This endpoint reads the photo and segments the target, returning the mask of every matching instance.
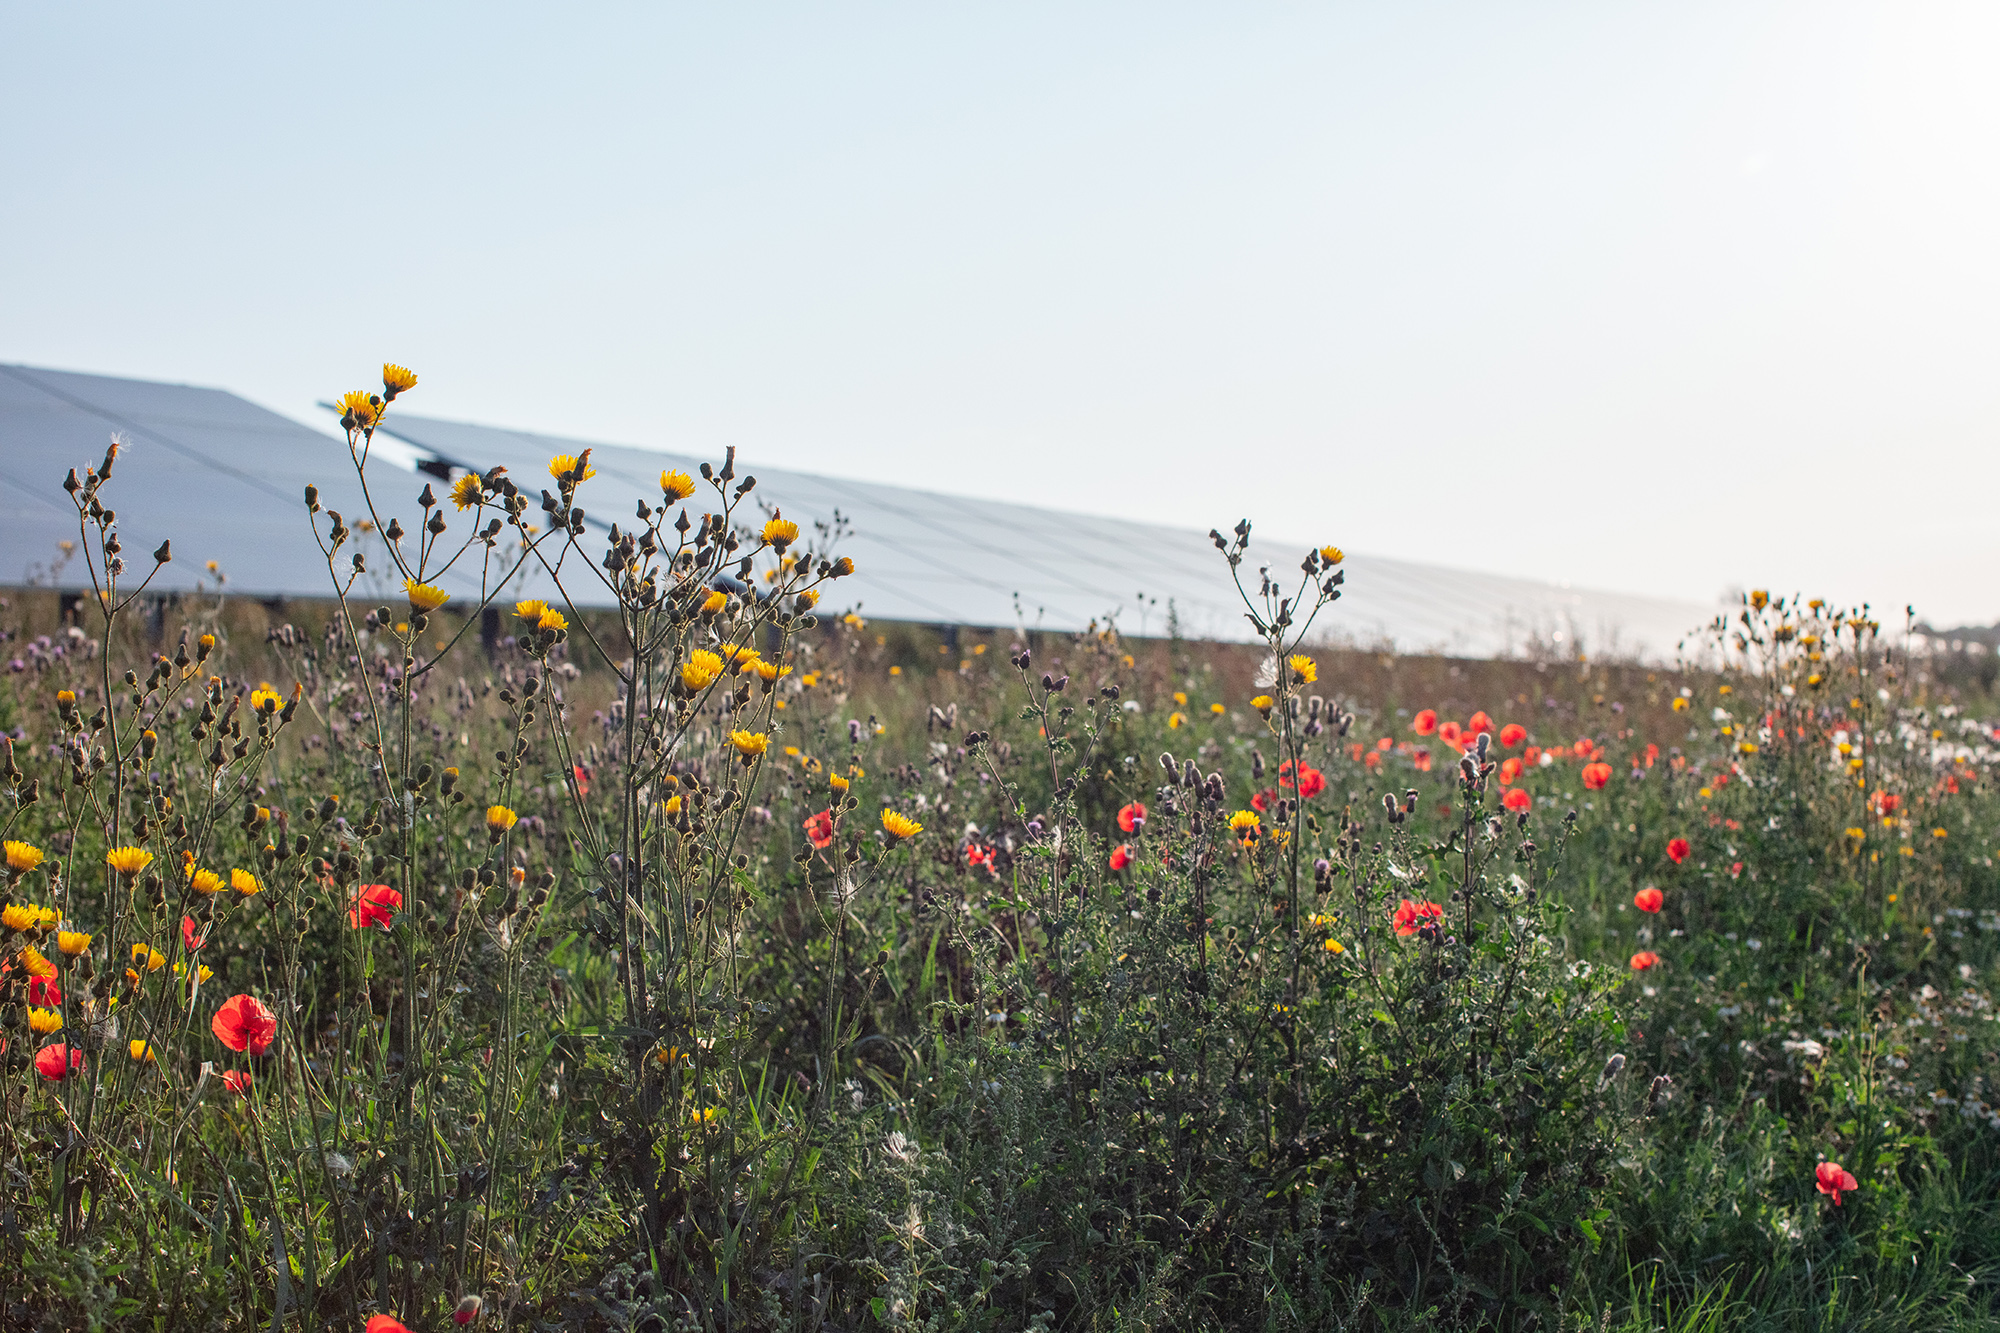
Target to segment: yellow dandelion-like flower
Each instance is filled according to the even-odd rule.
[[[718,1107],[697,1108],[691,1112],[691,1123],[699,1125],[711,1124],[716,1120],[720,1112]]]
[[[741,730],[731,731],[729,739],[740,758],[748,765],[766,752],[769,742],[768,734]]]
[[[759,659],[750,665],[765,683],[773,683],[780,678],[791,673],[791,667],[782,667],[775,663]]]
[[[1750,595],[1749,601],[1753,609],[1760,610],[1764,609],[1769,603],[1769,593],[1764,590],[1754,590]]]
[[[391,398],[414,387],[417,382],[417,376],[405,367],[391,363],[385,363],[382,369],[382,377],[387,397]]]
[[[196,979],[196,985],[204,983],[213,976],[213,970],[204,965],[198,968]],[[174,975],[178,978],[185,978],[188,973],[188,965],[184,962],[174,964]]]
[[[816,606],[820,600],[818,591],[806,588],[795,595],[795,604],[800,611],[810,610]]]
[[[1186,693],[1176,691],[1173,696],[1173,702],[1178,706],[1185,706],[1188,702],[1188,697]]]
[[[1210,711],[1212,715],[1220,716],[1226,713],[1226,708],[1224,704],[1218,702],[1210,705]]]
[[[0,911],[0,926],[10,931],[19,932],[31,929],[38,923],[39,916],[31,906],[24,904],[10,904]]]
[[[1943,839],[1949,836],[1948,830],[1942,827],[1937,827],[1932,830],[1932,836],[1937,839]]]
[[[283,697],[266,682],[251,692],[250,698],[253,710],[267,716],[274,714],[283,703]]]
[[[440,608],[449,598],[449,594],[434,586],[419,583],[413,578],[405,580],[406,593],[413,612],[419,614],[426,614]]]
[[[156,1057],[154,1045],[143,1039],[134,1038],[129,1041],[128,1048],[130,1057],[133,1061],[150,1063],[155,1061]]]
[[[829,776],[829,785],[835,789],[844,792],[850,789],[851,783],[849,777],[837,774]]]
[[[1323,563],[1328,566],[1337,566],[1344,562],[1344,552],[1337,545],[1328,545],[1320,548],[1318,552]]]
[[[551,457],[548,467],[551,476],[559,482],[565,481],[577,468],[579,461],[577,456],[562,454]],[[583,466],[583,474],[578,480],[588,480],[594,476],[596,469],[586,461]],[[586,460],[589,451],[585,453]]]
[[[204,896],[211,895],[221,890],[224,885],[222,877],[214,871],[203,869],[195,871],[190,878],[190,887],[196,892]]]
[[[450,496],[457,509],[461,511],[479,504],[483,501],[484,493],[483,481],[478,473],[468,472],[459,478],[451,487]]]
[[[1269,695],[1258,695],[1251,700],[1251,706],[1267,717],[1275,704],[1275,700]]]
[[[891,837],[901,840],[913,837],[922,831],[922,825],[914,820],[890,808],[885,807],[882,812],[881,820],[883,828]]]
[[[367,391],[355,390],[342,395],[336,404],[344,426],[349,429],[370,429],[378,420],[379,410]]]
[[[1261,827],[1261,820],[1256,812],[1249,810],[1239,810],[1230,816],[1228,827],[1244,841],[1249,842],[1256,838]]]
[[[515,606],[516,619],[532,624],[537,623],[550,609],[546,602],[539,599],[518,601]]]
[[[726,643],[718,646],[718,651],[723,658],[744,668],[754,666],[760,657],[759,650],[748,645],[742,644]]]
[[[1188,719],[1184,714],[1177,711],[1170,715],[1167,724],[1170,729],[1179,729],[1187,723]]]
[[[30,977],[43,980],[54,978],[58,973],[57,966],[32,946],[21,949],[18,957],[22,966]]]
[[[1672,711],[1677,712],[1687,711],[1690,706],[1690,701],[1683,697],[1676,697],[1672,702],[1671,707]]]
[[[853,560],[848,557],[841,557],[833,562],[829,571],[829,576],[837,578],[852,575],[856,569]]]
[[[135,846],[129,846],[109,850],[106,855],[106,864],[126,879],[134,878],[148,867],[154,859],[151,852]]]
[[[24,841],[8,840],[4,842],[5,863],[11,875],[18,877],[36,869],[44,859],[44,853],[36,847]]]
[[[35,1033],[46,1036],[59,1031],[63,1025],[62,1018],[58,1010],[36,1007],[29,1007],[29,1025]]]
[[[518,821],[518,813],[507,807],[498,804],[487,807],[484,818],[489,831],[497,835],[509,831]]]
[[[765,542],[781,553],[793,542],[797,540],[799,533],[798,525],[791,521],[782,519],[781,510],[773,510],[773,517],[763,526],[762,537]]]
[[[659,483],[668,504],[685,500],[693,496],[696,490],[696,485],[692,477],[684,471],[676,470],[665,470],[660,474]]]
[[[65,689],[57,691],[56,698],[59,709],[65,709],[74,707],[76,703],[76,695],[72,690]]]
[[[1315,660],[1307,655],[1293,655],[1287,660],[1292,672],[1294,682],[1298,684],[1308,684],[1316,682],[1317,673]]]
[[[551,609],[544,612],[536,623],[538,630],[554,633],[567,630],[567,623],[565,617],[558,611]]]
[[[716,653],[703,649],[696,649],[691,652],[681,668],[682,686],[690,693],[695,693],[707,688],[722,674],[723,666],[722,659]]]
[[[1325,942],[1323,947],[1327,953],[1337,956],[1345,952],[1344,945],[1337,939],[1329,938]]]
[[[702,613],[712,615],[721,613],[726,607],[728,603],[727,595],[720,590],[711,590],[705,598],[701,607]]]
[[[87,951],[94,937],[90,933],[71,931],[59,931],[57,937],[57,945],[60,952],[71,957],[79,956]]]
[[[133,946],[131,953],[132,962],[147,972],[157,971],[167,963],[165,955],[145,943],[138,943]]]

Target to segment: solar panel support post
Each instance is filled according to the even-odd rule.
[[[489,605],[483,608],[481,614],[480,636],[481,644],[489,659],[498,657],[501,623],[500,611],[497,607]]]

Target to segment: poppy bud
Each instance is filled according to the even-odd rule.
[[[472,1323],[482,1311],[482,1301],[478,1294],[463,1296],[452,1316],[454,1323],[462,1326]]]
[[[1201,776],[1192,759],[1185,761],[1181,773],[1181,781],[1183,786],[1189,789],[1193,789],[1199,786],[1201,781]]]

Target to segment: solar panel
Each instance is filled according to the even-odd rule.
[[[97,462],[114,432],[127,442],[107,493],[138,578],[152,565],[145,554],[170,535],[177,557],[152,584],[161,591],[190,591],[214,560],[235,592],[255,596],[326,597],[333,583],[300,498],[308,482],[353,525],[368,515],[342,442],[221,390],[0,365],[0,581],[88,588],[79,565],[60,566],[60,542],[77,539],[77,515],[60,485],[69,468]],[[1242,639],[1251,633],[1221,556],[1198,531],[754,465],[738,466],[759,479],[751,500],[780,507],[806,531],[838,514],[852,524],[839,549],[855,559],[857,574],[837,587],[870,617],[942,624],[1069,631],[1113,617],[1127,633],[1164,634],[1170,611],[1187,637]],[[1366,555],[1349,555],[1347,595],[1314,627],[1332,641],[1477,657],[1515,654],[1535,639],[1660,659],[1712,613],[1698,604],[1574,589]],[[429,481],[441,495],[445,483],[406,470],[413,458],[484,471],[501,464],[531,496],[547,483],[549,457],[590,448],[597,474],[577,495],[594,522],[629,524],[640,499],[657,504],[662,469],[699,470],[697,456],[410,415],[390,412],[376,446],[393,454],[369,471],[379,513],[416,525],[415,491]],[[371,566],[356,595],[391,601],[397,591],[378,534],[357,539]],[[477,561],[457,566],[436,581],[464,605],[481,594]],[[1294,569],[1305,548],[1267,539],[1259,532],[1250,552],[1281,570]],[[507,587],[507,596],[548,596],[553,587],[537,572]],[[570,591],[580,605],[607,603],[603,585],[586,578]],[[334,569],[345,577],[350,551],[342,551]]]

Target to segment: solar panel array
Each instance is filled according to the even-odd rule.
[[[154,587],[187,590],[214,559],[242,594],[323,597],[331,587],[327,565],[312,541],[300,497],[308,481],[352,522],[364,513],[344,443],[222,391],[0,365],[0,580],[78,585],[76,566],[51,574],[59,540],[76,539],[76,517],[59,484],[68,468],[97,460],[113,431],[128,440],[109,493],[131,558],[171,535],[177,556]],[[1250,632],[1225,563],[1204,534],[1195,531],[753,465],[746,459],[738,468],[759,478],[750,500],[781,508],[806,531],[839,515],[852,526],[838,549],[854,558],[858,573],[839,587],[867,616],[928,623],[1071,630],[1112,617],[1127,633],[1164,634],[1171,614],[1189,637],[1243,638]],[[1587,591],[1357,554],[1348,557],[1348,593],[1319,627],[1335,640],[1478,657],[1518,653],[1535,640],[1663,658],[1712,612],[1698,604]],[[657,504],[662,469],[699,470],[696,456],[415,416],[397,407],[382,429],[439,473],[504,465],[531,496],[549,481],[549,457],[589,449],[597,474],[577,495],[593,522],[630,524],[639,500]],[[369,480],[383,520],[397,512],[414,528],[414,493],[433,478],[378,464]],[[1253,535],[1251,558],[1293,572],[1306,548]],[[440,584],[462,600],[479,593],[479,569],[470,564],[445,574]],[[579,579],[570,590],[582,605],[607,600],[596,579]],[[373,576],[362,588],[371,597],[387,591],[377,537]],[[544,576],[509,587],[509,595],[548,595]],[[1340,539],[1332,521],[1320,540]]]

